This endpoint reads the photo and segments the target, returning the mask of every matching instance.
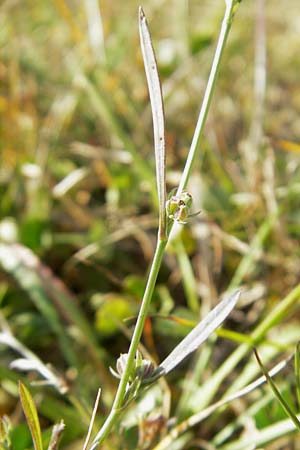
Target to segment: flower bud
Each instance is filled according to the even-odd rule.
[[[120,376],[122,376],[123,373],[126,366],[128,355],[126,352],[125,354],[121,354],[117,361],[116,366],[117,371]]]
[[[153,362],[149,360],[143,359],[140,367],[138,367],[136,372],[138,377],[142,379],[145,379],[151,377],[155,369]]]

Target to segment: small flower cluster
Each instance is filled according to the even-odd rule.
[[[124,401],[124,406],[136,397],[137,394],[141,385],[150,384],[160,376],[160,370],[155,369],[153,362],[147,359],[143,359],[141,354],[138,351],[134,360],[134,366],[130,373],[129,378],[128,384],[126,390],[126,395]],[[117,361],[116,366],[116,372],[114,369],[110,368],[111,373],[117,378],[120,379],[126,369],[127,362],[128,358],[128,354],[127,353],[121,354]]]
[[[190,214],[190,210],[192,205],[192,195],[188,192],[184,191],[179,195],[173,195],[173,191],[172,191],[166,204],[167,217],[181,224],[186,224],[188,219],[199,214],[199,212],[194,214]]]

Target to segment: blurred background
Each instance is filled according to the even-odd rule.
[[[62,448],[81,448],[97,389],[102,388],[98,426],[109,409],[116,385],[108,370],[120,354],[127,351],[130,334],[137,314],[155,244],[157,229],[157,205],[151,113],[139,42],[137,14],[139,3],[133,0],[72,0],[34,1],[2,0],[0,8],[0,300],[2,313],[0,413],[10,416],[14,449],[31,448],[30,437],[19,407],[17,382],[19,378],[35,383],[42,378],[33,371],[17,373],[9,365],[21,348],[6,341],[5,330],[52,367],[69,391],[66,397],[49,387],[33,387],[47,441],[51,424],[63,417],[67,425]],[[211,308],[226,289],[242,286],[245,292],[239,309],[226,324],[238,333],[247,335],[299,281],[300,158],[299,5],[297,0],[251,1],[243,0],[234,21],[225,52],[215,94],[189,188],[193,196],[193,213],[201,209],[201,214],[182,227],[169,247],[160,273],[142,342],[155,361],[161,361],[188,330]],[[167,136],[167,179],[169,192],[178,185],[195,127],[224,11],[225,0],[145,0],[143,5],[152,35],[164,94]],[[186,374],[195,367],[185,364],[146,404],[164,418],[153,436],[143,437],[143,427],[134,421],[134,407],[123,436],[114,436],[106,448],[152,448],[160,433],[166,433],[166,415],[184,418],[198,410],[183,385]],[[248,408],[248,401],[225,413],[220,422],[212,421],[193,430],[178,448],[224,448],[212,438],[227,424]],[[228,340],[212,341],[198,368],[197,386],[206,381],[236,345]],[[292,349],[299,338],[299,316],[297,312],[276,329],[277,350],[270,358]],[[284,418],[284,414],[270,402],[265,411],[261,409],[251,426],[261,428]],[[286,435],[266,449],[297,448],[294,438]],[[285,378],[288,388],[293,384],[294,376],[292,367]],[[137,441],[126,430],[139,428]],[[173,404],[169,405],[169,390],[173,393]]]

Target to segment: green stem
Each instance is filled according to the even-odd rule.
[[[226,8],[214,57],[208,81],[195,130],[191,145],[178,189],[176,195],[180,195],[185,188],[188,182],[199,145],[210,106],[214,91],[219,71],[221,61],[228,35],[231,27],[233,16],[233,12],[236,1],[232,0],[230,1],[226,1]]]
[[[164,239],[158,238],[156,249],[147,282],[140,310],[128,353],[127,362],[126,366],[122,375],[111,411],[101,428],[93,440],[90,450],[96,450],[108,435],[119,416],[121,412],[127,385],[131,371],[132,371],[137,350],[140,340],[149,308],[157,277],[162,261],[165,249],[168,241],[168,237]],[[236,0],[227,0],[225,12],[213,62],[200,112],[186,163],[177,193],[179,195],[185,188],[188,182],[192,168],[194,162],[212,98],[220,65],[221,60],[232,21]],[[168,236],[169,236],[173,224],[168,227]]]
[[[128,353],[127,363],[121,378],[115,398],[112,409],[104,424],[94,439],[91,450],[98,447],[97,446],[105,439],[122,410],[122,406],[129,377],[134,365],[134,361],[144,326],[155,286],[157,277],[161,264],[167,242],[167,240],[158,240],[156,250],[154,255],[143,298],[141,306],[132,338]]]

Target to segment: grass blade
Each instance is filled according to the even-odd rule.
[[[166,200],[166,177],[165,173],[166,169],[165,142],[165,127],[163,102],[161,86],[159,78],[156,60],[146,19],[143,9],[140,6],[139,11],[139,26],[141,47],[148,86],[152,112],[154,135],[155,154],[156,166],[156,174],[158,194],[159,204],[159,235],[160,239],[166,239],[166,214],[165,210]]]
[[[100,399],[101,391],[101,389],[98,389],[98,391],[91,418],[88,431],[84,445],[82,450],[86,450],[91,436],[94,423]]]
[[[27,423],[29,427],[31,434],[35,450],[43,450],[42,441],[41,430],[36,408],[32,397],[29,391],[22,382],[19,382],[19,392],[23,410],[26,417]]]
[[[104,354],[104,349],[100,349],[97,342],[97,337],[85,316],[77,306],[75,300],[70,292],[62,282],[52,272],[49,267],[43,264],[40,260],[29,248],[19,244],[12,244],[0,243],[0,268],[9,274],[21,287],[25,291],[36,307],[47,320],[51,328],[56,335],[66,360],[71,365],[75,367],[79,365],[78,356],[74,350],[72,342],[65,332],[64,326],[60,318],[60,314],[77,327],[89,353],[98,364],[102,366],[101,362]]]
[[[295,428],[293,423],[288,419],[286,419],[275,423],[256,431],[250,435],[243,436],[236,441],[232,441],[219,448],[219,450],[239,450],[260,449],[264,449],[267,444],[273,442],[277,439],[283,437],[287,437],[291,433],[295,432]],[[277,446],[272,448],[278,448]]]
[[[251,392],[259,387],[267,381],[264,375],[263,375],[240,390],[215,402],[206,408],[189,417],[176,425],[158,444],[153,450],[165,450],[169,448],[181,434],[186,433],[191,428],[208,418],[218,409],[227,405],[233,401],[247,395]],[[274,376],[286,367],[291,358],[290,356],[272,368],[269,373],[270,377]]]
[[[173,370],[178,364],[201,345],[226,318],[230,313],[239,299],[240,291],[235,291],[235,292],[227,295],[204,319],[190,332],[159,366],[164,372],[166,374]]]
[[[294,413],[282,395],[266,369],[263,364],[256,349],[254,349],[254,353],[258,363],[263,373],[275,396],[278,400],[286,413],[290,418],[293,422],[298,430],[300,430],[300,422],[298,418]]]

